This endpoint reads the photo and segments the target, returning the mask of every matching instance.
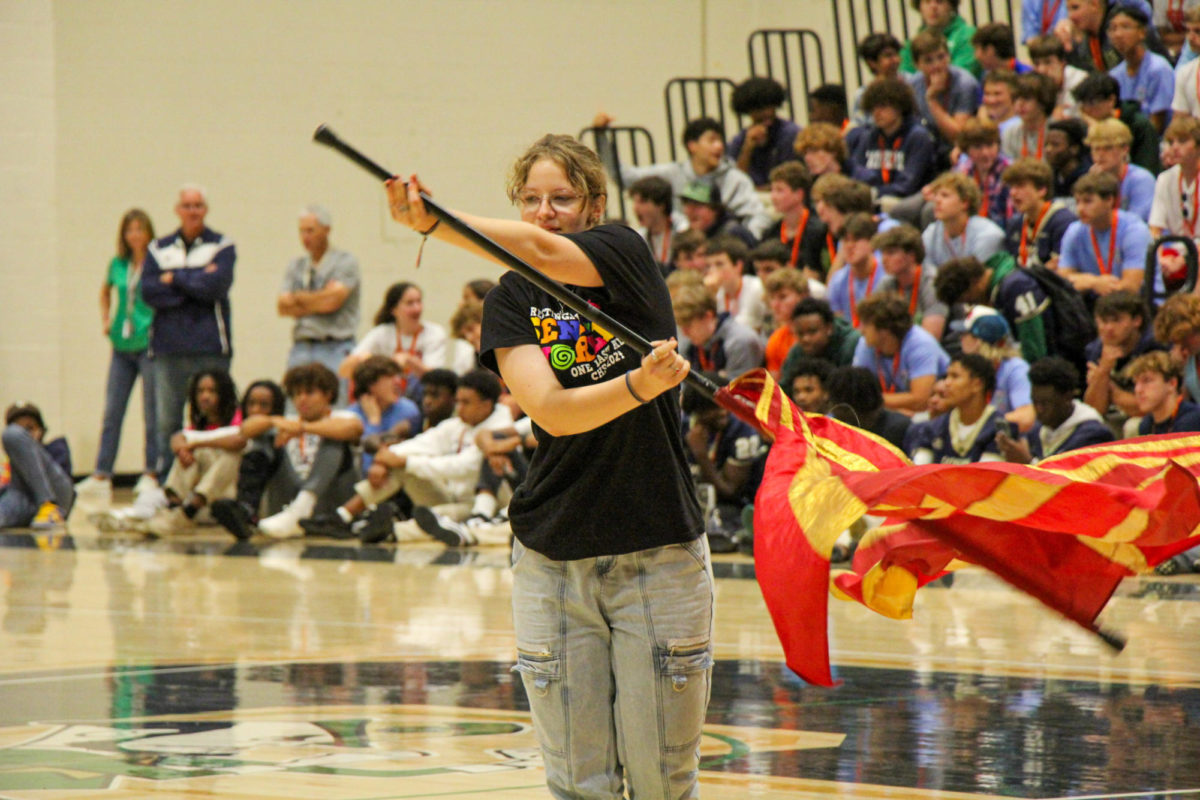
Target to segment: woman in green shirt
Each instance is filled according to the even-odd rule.
[[[145,469],[135,491],[157,485],[157,466],[158,460],[154,388],[148,344],[153,311],[142,299],[140,285],[142,265],[154,233],[152,222],[144,211],[132,208],[121,218],[116,255],[111,261],[100,294],[102,330],[111,341],[113,350],[108,373],[105,404],[100,444],[94,473],[76,486],[81,495],[111,497],[111,478],[128,401],[134,383],[139,376],[142,380],[145,441]]]

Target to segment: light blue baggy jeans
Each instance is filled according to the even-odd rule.
[[[513,603],[518,659],[515,671],[521,674],[544,759],[548,787],[555,798],[611,800],[628,796],[642,800],[698,797],[699,745],[710,693],[714,596],[712,572],[707,541],[703,536],[693,541],[621,555],[557,562],[513,542]]]

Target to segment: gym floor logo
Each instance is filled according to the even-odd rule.
[[[414,706],[370,707],[355,706],[263,709],[90,722],[37,723],[0,729],[0,790],[5,798],[72,796],[74,792],[108,790],[115,797],[138,797],[171,789],[217,795],[254,796],[269,787],[271,796],[361,798],[378,798],[385,779],[390,792],[398,778],[419,791],[463,791],[467,776],[477,776],[479,789],[541,789],[541,774],[528,773],[542,763],[528,714],[518,712]],[[762,751],[837,747],[844,736],[809,732],[707,726],[702,744],[703,767]]]

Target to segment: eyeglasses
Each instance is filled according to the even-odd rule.
[[[564,193],[556,193],[541,195],[530,192],[518,195],[516,199],[516,205],[526,212],[535,212],[540,208],[543,202],[548,202],[553,210],[560,213],[570,213],[578,211],[584,197],[578,194]]]

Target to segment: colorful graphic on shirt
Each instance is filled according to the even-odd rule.
[[[623,342],[605,329],[589,321],[580,319],[576,313],[567,309],[541,308],[530,306],[529,317],[544,353],[552,368],[559,372],[568,372],[573,378],[588,377],[594,381],[602,380],[614,365],[625,361],[626,353],[621,350]]]

